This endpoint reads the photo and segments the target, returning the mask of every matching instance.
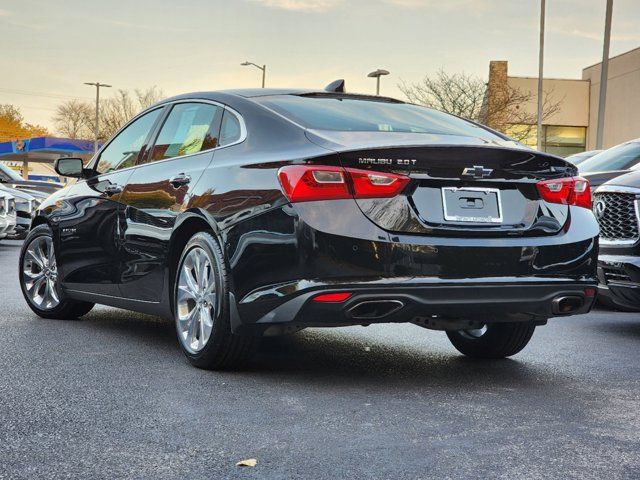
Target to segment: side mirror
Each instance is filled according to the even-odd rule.
[[[83,165],[83,160],[80,158],[66,158],[58,158],[55,162],[54,168],[56,172],[60,175],[65,177],[84,178],[86,171]]]

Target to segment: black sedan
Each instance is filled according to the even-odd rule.
[[[194,366],[227,369],[244,359],[258,336],[286,334],[307,327],[366,325],[376,322],[412,322],[428,329],[445,330],[456,349],[471,357],[502,358],[524,349],[536,327],[551,317],[589,312],[595,296],[598,226],[592,212],[590,187],[573,165],[557,157],[527,149],[486,128],[440,112],[388,98],[354,95],[330,88],[324,91],[248,90],[188,94],[165,100],[138,115],[102,148],[86,168],[79,159],[59,159],[57,173],[81,179],[77,183],[55,193],[42,204],[20,256],[20,280],[27,304],[41,317],[59,319],[82,317],[97,303],[174,318],[181,348]]]

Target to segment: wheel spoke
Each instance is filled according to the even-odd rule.
[[[191,292],[194,296],[198,291],[197,280],[193,277],[192,272],[192,268],[188,267],[185,262],[185,264],[183,267],[183,278],[185,282],[187,287]]]
[[[190,316],[190,321],[187,332],[187,340],[189,344],[193,347],[196,342],[197,338],[197,333],[199,328],[200,320],[200,307],[196,307],[193,312],[193,315]]]
[[[44,265],[40,257],[36,255],[35,251],[30,247],[29,247],[26,252],[25,259],[26,260],[28,255],[30,257],[31,261],[35,262],[38,267],[42,270],[44,267]]]
[[[181,303],[187,300],[195,300],[195,292],[193,292],[189,286],[185,285],[179,285],[178,288],[178,303]]]
[[[59,303],[59,298],[55,288],[55,281],[51,279],[49,279],[48,284],[50,297],[56,304]]]

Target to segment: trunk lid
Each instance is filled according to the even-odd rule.
[[[540,196],[535,183],[543,180],[576,175],[576,167],[557,157],[540,153],[511,142],[500,144],[471,137],[445,136],[417,134],[401,134],[396,138],[387,133],[369,132],[362,136],[359,132],[323,132],[322,138],[313,140],[336,151],[342,165],[346,167],[408,175],[411,179],[409,186],[397,197],[381,199],[356,199],[360,209],[374,223],[390,232],[437,235],[485,236],[546,235],[557,233],[567,222],[569,206],[545,202]],[[404,146],[388,145],[382,147],[383,137],[390,143],[404,142]],[[367,142],[379,145],[374,148],[361,148]]]

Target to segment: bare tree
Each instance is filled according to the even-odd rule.
[[[115,95],[104,100],[101,104],[100,132],[101,140],[105,140],[109,138],[121,127],[132,118],[140,111],[155,103],[164,97],[164,92],[154,86],[146,89],[138,89],[134,90],[133,94],[125,90],[118,90]]]
[[[411,102],[475,121],[479,121],[484,97],[487,89],[485,83],[481,78],[461,73],[450,74],[440,69],[433,77],[425,76],[421,82],[413,84],[403,83],[397,86]]]
[[[94,108],[90,103],[81,101],[76,99],[72,99],[60,104],[56,109],[56,113],[53,119],[57,132],[63,136],[74,139],[83,138],[87,139],[93,136],[92,130],[90,128],[93,122]]]
[[[100,124],[99,141],[103,142],[111,137],[126,123],[138,113],[164,97],[164,93],[158,87],[154,86],[146,89],[136,89],[132,92],[125,90],[118,90],[113,96],[100,100]],[[53,120],[59,133],[70,138],[93,138],[95,130],[95,105],[90,102],[84,102],[77,100],[69,100],[58,106]]]
[[[531,136],[537,124],[537,114],[525,107],[535,99],[535,93],[518,89],[506,84],[502,86],[493,86],[490,92],[485,81],[479,77],[462,73],[450,74],[441,70],[431,77],[427,76],[420,82],[413,84],[402,83],[398,87],[411,102],[423,105],[477,122],[485,124],[497,130],[508,134],[516,140],[521,141]],[[543,100],[543,122],[558,112],[564,99],[556,101],[552,91],[546,91]]]

